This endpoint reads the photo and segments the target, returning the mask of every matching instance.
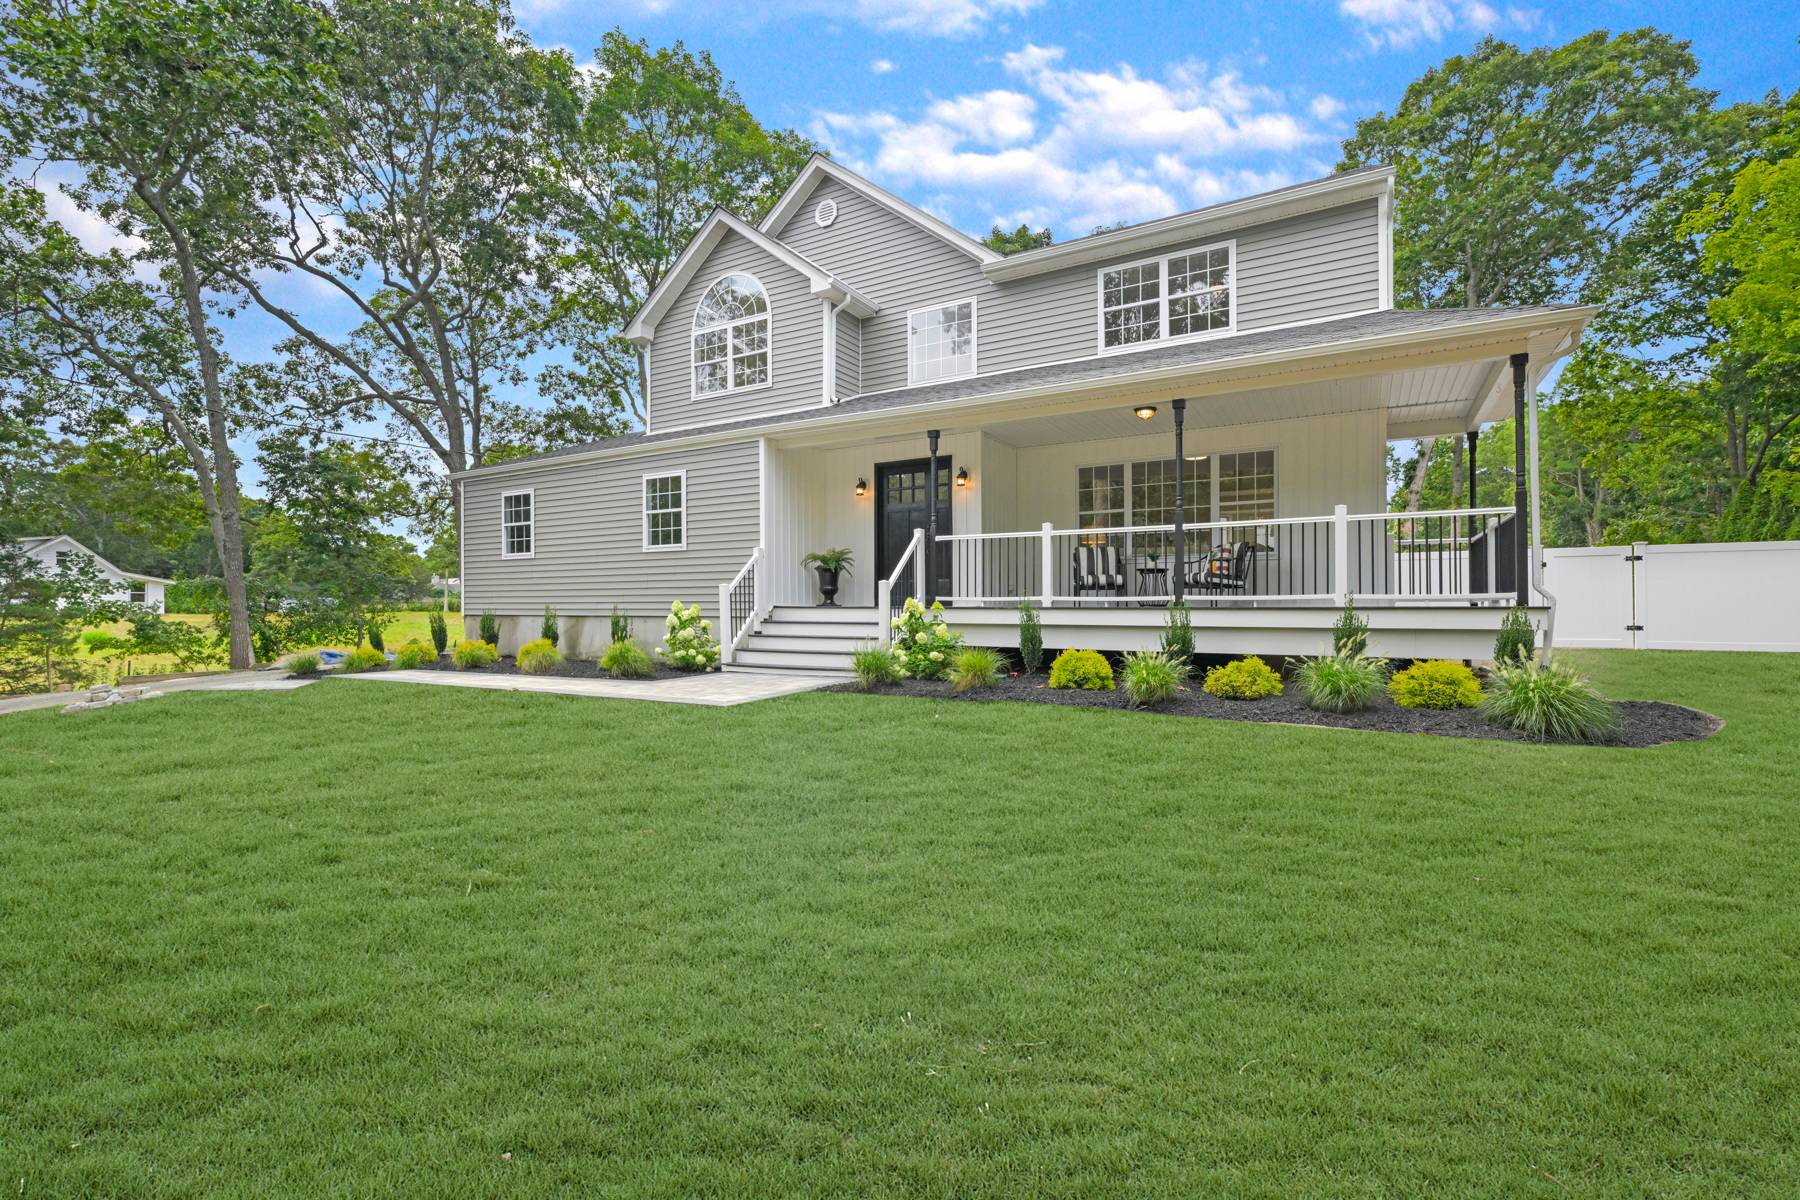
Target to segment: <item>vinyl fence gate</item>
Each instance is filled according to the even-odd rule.
[[[1800,652],[1800,541],[1787,541],[1567,548],[1545,549],[1545,587],[1557,598],[1555,643],[1567,647]]]

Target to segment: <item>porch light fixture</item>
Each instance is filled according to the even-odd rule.
[[[960,468],[955,477],[956,486],[960,488],[966,488],[970,480],[970,476],[966,467]]]
[[[855,496],[860,498],[866,496],[868,492],[868,484],[866,478],[860,476],[855,485],[854,492]]]
[[[1157,413],[1157,407],[1153,405],[1141,405],[1134,408],[1134,412],[1137,417],[1142,420],[1149,420]]]

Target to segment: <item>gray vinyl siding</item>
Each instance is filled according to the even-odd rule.
[[[537,616],[548,603],[564,617],[604,617],[615,603],[632,616],[658,616],[676,599],[698,603],[715,619],[718,588],[741,568],[760,537],[759,443],[753,440],[708,447],[564,464],[549,462],[533,470],[487,478],[479,474],[464,480],[464,609],[468,614],[491,610],[502,616]],[[642,476],[686,470],[685,549],[644,551]],[[534,492],[534,556],[501,558],[501,495],[528,489]]]
[[[737,420],[823,402],[823,322],[821,301],[811,295],[805,277],[740,235],[728,231],[689,280],[655,330],[650,357],[650,389],[648,423],[651,430]],[[735,270],[753,274],[767,291],[771,308],[771,387],[696,398],[693,393],[691,369],[692,319],[699,300],[719,277]]]
[[[840,312],[836,315],[837,330],[836,394],[840,399],[861,393],[861,364],[862,320]]]

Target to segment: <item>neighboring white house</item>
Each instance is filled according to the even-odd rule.
[[[166,579],[122,570],[68,535],[19,538],[19,543],[28,556],[52,570],[73,555],[89,558],[101,577],[117,585],[110,596],[160,612],[164,608],[165,588],[174,581]]]

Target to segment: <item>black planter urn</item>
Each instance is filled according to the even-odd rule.
[[[816,565],[815,569],[818,580],[818,587],[823,599],[820,606],[836,607],[835,597],[839,589],[839,570]]]

